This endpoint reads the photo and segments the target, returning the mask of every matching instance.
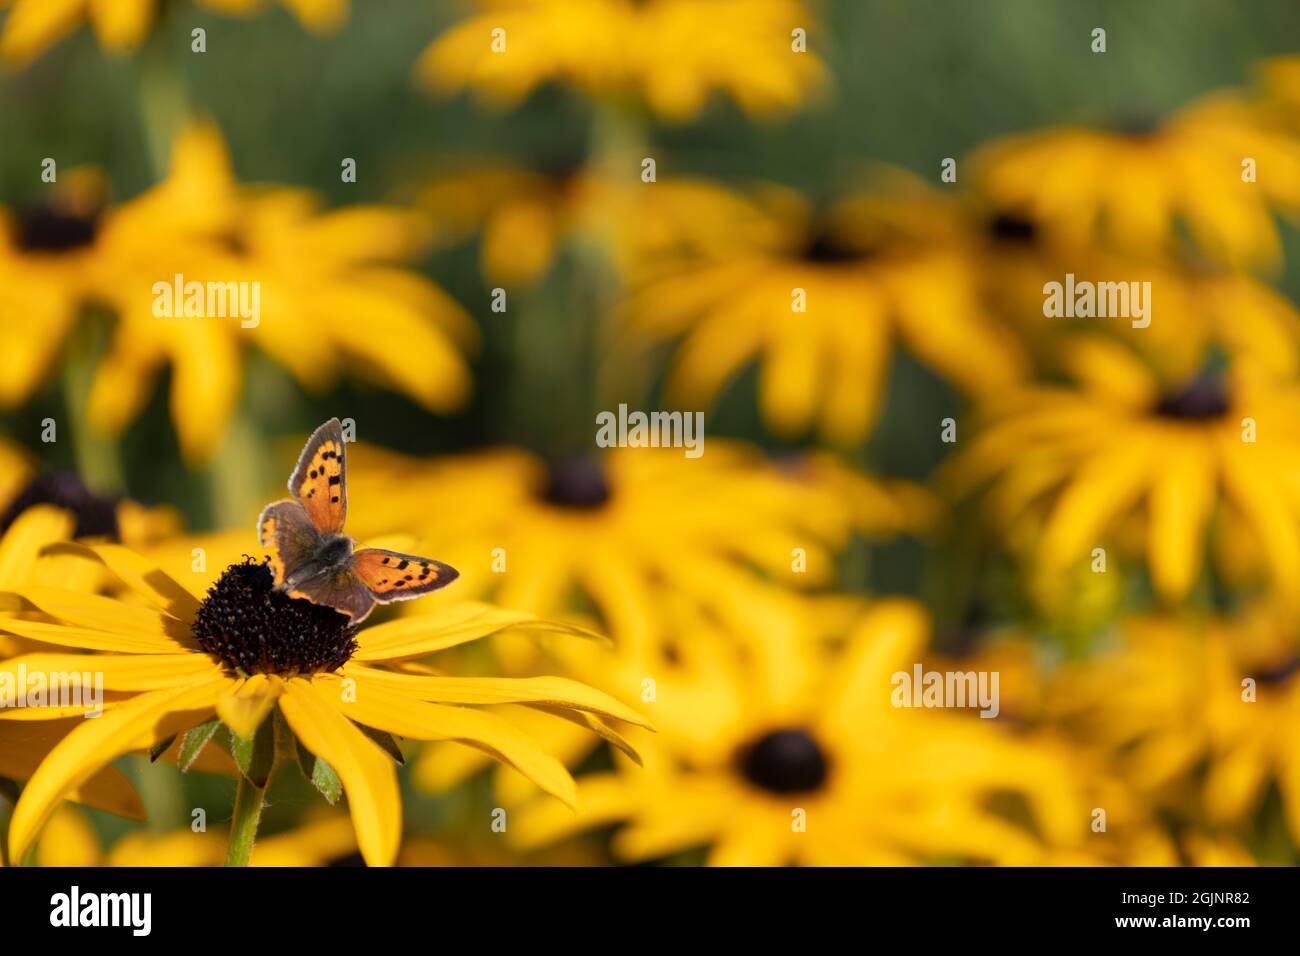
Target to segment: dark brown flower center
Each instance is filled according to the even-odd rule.
[[[1165,394],[1159,401],[1155,410],[1158,415],[1168,418],[1193,421],[1220,418],[1229,411],[1229,398],[1222,379],[1217,376],[1203,376],[1194,380],[1181,390]]]
[[[1262,685],[1273,686],[1287,682],[1300,671],[1300,655],[1296,655],[1274,666],[1258,671],[1257,678],[1258,683]]]
[[[75,515],[74,537],[105,537],[114,541],[120,541],[120,531],[117,519],[118,498],[95,495],[76,475],[66,472],[37,474],[10,503],[0,520],[0,534],[8,530],[21,513],[34,505],[47,504],[61,508]]]
[[[542,498],[548,503],[559,507],[575,509],[594,509],[603,505],[609,500],[611,492],[603,466],[599,459],[591,456],[583,456],[552,462],[548,467],[546,487]]]
[[[242,563],[231,565],[208,591],[193,621],[192,631],[201,648],[235,673],[292,676],[335,671],[348,661],[357,648],[356,631],[349,618],[331,608],[296,599],[275,588],[271,567],[246,556]]]
[[[798,728],[772,731],[741,750],[736,758],[741,774],[754,786],[772,793],[783,795],[815,791],[823,787],[829,772],[829,762],[825,753],[808,731]]]
[[[63,253],[86,247],[93,243],[97,232],[97,220],[92,216],[85,216],[65,211],[52,206],[43,205],[25,208],[19,212],[17,224],[17,244],[20,249],[34,253]]]
[[[811,234],[802,252],[801,258],[807,262],[823,264],[840,264],[856,261],[865,257],[863,251],[852,247],[834,234],[830,229],[824,226],[819,226]]]
[[[541,158],[534,167],[544,176],[551,180],[560,190],[574,182],[587,166],[587,158],[579,152],[569,151],[567,152],[555,152]]]
[[[995,242],[1011,245],[1022,245],[1026,246],[1034,244],[1039,238],[1038,227],[1032,220],[1015,214],[1003,212],[996,215],[988,221],[987,232]]]

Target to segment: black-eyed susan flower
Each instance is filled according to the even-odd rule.
[[[1295,729],[1300,710],[1300,648],[1291,614],[1274,606],[1253,605],[1234,617],[1143,616],[1124,619],[1118,629],[1118,640],[1098,654],[1069,665],[1053,683],[1053,718],[1079,736],[1109,750],[1124,776],[1153,804],[1186,817],[1242,835],[1272,784],[1280,794],[1284,821],[1293,846],[1300,846],[1300,750],[1296,746]]]
[[[710,438],[705,453],[693,460],[674,448],[615,448],[605,454],[544,461],[525,453],[506,449],[474,455],[422,460],[359,447],[353,461],[370,457],[372,464],[354,470],[355,502],[349,521],[368,538],[403,526],[456,564],[465,590],[507,606],[550,616],[594,607],[605,631],[618,641],[655,644],[666,632],[655,591],[670,588],[740,617],[748,617],[745,598],[773,582],[785,587],[823,587],[833,579],[834,556],[853,530],[892,535],[920,518],[908,485],[874,485],[864,476],[861,495],[848,505],[825,482],[806,473],[792,475],[765,462],[756,449]],[[454,511],[418,518],[430,494],[451,495],[460,503]]]
[[[950,221],[930,216],[935,198],[912,177],[882,171],[870,191],[847,197],[820,213],[790,191],[768,186],[741,220],[733,223],[733,240],[727,250],[708,250],[687,265],[647,284],[630,298],[625,315],[633,334],[649,344],[680,337],[667,382],[668,394],[692,407],[711,403],[738,372],[751,363],[758,362],[759,407],[766,425],[783,436],[797,435],[813,428],[837,444],[854,445],[866,436],[877,415],[894,349],[899,344],[964,390],[980,395],[1018,380],[1024,372],[1024,356],[1013,336],[985,312],[975,271],[949,233]]]
[[[559,81],[593,96],[612,100],[639,99],[660,116],[681,122],[699,115],[713,91],[723,92],[751,115],[765,117],[788,112],[805,102],[826,80],[825,66],[806,37],[815,30],[812,15],[796,0],[509,0],[478,3],[485,9],[454,25],[428,47],[416,65],[417,80],[427,89],[447,95],[471,88],[492,104],[511,108],[545,83]]]
[[[10,7],[0,32],[0,56],[13,65],[25,65],[84,23],[91,25],[101,46],[110,52],[119,53],[129,50],[141,42],[152,27],[158,12],[159,0],[0,0],[0,7]],[[341,23],[347,14],[348,0],[279,0],[309,29],[319,32],[331,29]],[[225,14],[246,15],[270,5],[264,0],[198,0],[199,5]]]
[[[273,755],[291,733],[301,761],[324,792],[346,792],[361,854],[372,865],[392,864],[399,847],[401,825],[392,736],[414,739],[456,739],[514,764],[547,791],[572,804],[575,788],[567,771],[509,723],[475,706],[515,701],[582,715],[583,719],[645,721],[631,709],[588,687],[556,677],[517,681],[486,678],[458,679],[401,664],[517,625],[565,630],[522,614],[476,605],[447,605],[442,614],[359,629],[331,609],[293,599],[274,589],[269,567],[250,560],[230,567],[201,599],[132,551],[115,545],[77,546],[77,553],[96,558],[129,588],[136,603],[55,588],[23,587],[2,594],[3,608],[29,616],[4,619],[3,630],[57,648],[3,661],[2,671],[78,673],[91,669],[104,680],[103,715],[84,720],[50,751],[27,782],[10,820],[10,858],[21,860],[61,798],[122,753],[164,746],[180,734],[182,750],[199,750],[215,736],[215,717],[230,731],[242,773],[231,838],[231,861],[247,862]],[[25,722],[87,713],[88,705],[65,703],[0,711],[0,721],[19,715]]]
[[[621,182],[592,171],[580,163],[542,163],[536,168],[525,168],[501,162],[481,159],[442,171],[413,194],[413,205],[430,216],[439,242],[449,245],[478,234],[481,271],[488,281],[508,286],[534,284],[568,247],[600,247],[624,282],[642,281],[670,265],[678,254],[717,254],[729,247],[732,227],[754,213],[751,203],[715,183],[697,178],[661,178],[650,191],[639,182]]]
[[[1,357],[0,403],[16,406],[42,382],[87,301],[104,303],[118,320],[92,383],[88,409],[91,426],[110,433],[124,428],[144,405],[161,370],[171,366],[171,408],[183,451],[191,461],[209,457],[221,440],[240,393],[245,345],[255,345],[270,354],[308,388],[319,390],[334,382],[344,364],[436,411],[451,411],[466,397],[471,379],[461,351],[475,347],[477,332],[465,312],[432,282],[401,266],[427,237],[424,219],[409,210],[363,205],[322,212],[311,194],[294,189],[242,187],[234,181],[224,143],[214,125],[199,123],[188,128],[175,143],[169,175],[162,183],[122,205],[105,209],[75,191],[62,205],[9,218],[8,241],[0,239],[0,293],[0,326],[8,346]],[[245,294],[248,314],[238,313],[225,296]],[[212,285],[222,290],[221,307],[208,311]],[[187,289],[203,289],[192,311]]]
[[[1300,572],[1300,521],[1290,463],[1300,447],[1296,426],[1300,395],[1292,384],[1253,380],[1235,370],[1208,367],[1189,379],[1165,380],[1120,344],[1104,336],[1080,336],[1060,351],[1075,385],[1040,385],[1010,392],[986,408],[983,427],[948,467],[953,489],[968,490],[991,483],[983,505],[989,521],[1029,556],[1028,573],[1048,580],[1083,562],[1099,560],[1094,550],[1136,539],[1144,548],[1152,586],[1162,598],[1176,600],[1186,595],[1197,581],[1212,531],[1223,530],[1248,537],[1277,592],[1295,599]]]
[[[579,776],[580,814],[568,820],[536,803],[515,815],[510,835],[523,846],[541,845],[586,828],[616,826],[612,850],[621,861],[653,860],[704,847],[711,865],[906,864],[944,861],[1033,862],[1044,852],[1034,829],[1068,843],[1084,813],[1057,757],[1012,738],[994,720],[968,719],[945,712],[894,706],[895,673],[912,671],[924,652],[928,628],[923,612],[909,601],[885,601],[865,612],[837,645],[829,647],[787,633],[785,641],[716,632],[702,619],[681,622],[692,636],[679,644],[675,657],[610,671],[611,685],[642,701],[646,679],[653,683],[653,702],[640,705],[656,716],[657,740],[637,747],[644,759],[643,771],[616,753],[614,770]],[[1015,793],[1029,810],[1032,826],[993,810],[994,793]]]
[[[66,538],[94,537],[139,546],[155,542],[177,533],[181,526],[180,514],[174,509],[166,506],[147,507],[125,497],[97,494],[83,483],[73,472],[42,472],[31,466],[25,456],[16,455],[13,462],[14,471],[6,475],[7,479],[18,479],[0,488],[0,535],[12,527],[25,512],[34,507],[48,505],[63,510],[72,516],[72,524]],[[5,454],[0,449],[0,460]]]
[[[1092,253],[1063,268],[1048,280],[1061,283],[1068,269],[1076,286],[1090,282],[1098,290],[1104,282],[1125,284],[1132,304],[1142,297],[1142,318],[1134,315],[1103,318],[1045,319],[1042,312],[1043,284],[1037,290],[1038,311],[1033,319],[1044,365],[1070,364],[1073,336],[1061,332],[1096,331],[1099,323],[1106,332],[1122,339],[1166,380],[1193,378],[1211,350],[1222,353],[1249,379],[1294,379],[1300,366],[1300,312],[1284,295],[1247,273],[1215,267],[1203,258],[1190,264]]]
[[[6,346],[0,353],[0,405],[12,408],[28,398],[44,381],[76,323],[83,307],[92,301],[120,305],[120,295],[136,287],[129,276],[144,284],[146,293],[152,279],[185,262],[190,240],[224,216],[223,210],[182,189],[159,189],[119,206],[108,205],[104,178],[91,169],[67,170],[40,203],[0,210],[0,331]],[[167,252],[161,256],[156,236],[169,236]]]
[[[307,388],[318,391],[334,382],[345,364],[383,385],[400,390],[433,411],[447,412],[459,406],[469,392],[470,376],[461,351],[475,346],[478,333],[465,312],[434,283],[398,264],[413,255],[426,236],[422,219],[408,209],[362,205],[321,212],[313,195],[297,189],[241,187],[234,182],[224,144],[215,126],[201,124],[190,127],[177,143],[171,174],[157,189],[162,201],[201,202],[223,212],[188,262],[176,264],[186,283],[244,283],[258,290],[258,316],[192,316],[173,300],[174,315],[158,316],[159,282],[173,282],[155,257],[150,281],[133,271],[134,283],[117,276],[120,317],[108,353],[99,367],[90,394],[91,423],[110,432],[126,426],[148,398],[152,381],[164,365],[172,365],[171,405],[184,453],[193,460],[213,453],[239,396],[243,344],[255,344],[285,367]]]
[[[1034,222],[1058,240],[1078,249],[1097,241],[1119,251],[1148,257],[1180,251],[1180,229],[1185,229],[1203,256],[1235,266],[1279,264],[1280,242],[1272,210],[1300,208],[1300,139],[1278,126],[1257,105],[1232,92],[1199,100],[1163,122],[1115,129],[1069,127],[1032,132],[990,144],[975,158],[978,182],[999,208]],[[1269,172],[1248,181],[1247,159]]]

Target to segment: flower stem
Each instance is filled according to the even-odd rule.
[[[249,863],[259,824],[265,791],[265,787],[257,787],[240,773],[230,833],[230,840],[226,866],[231,867],[247,867]]]
[[[127,487],[115,436],[97,433],[89,423],[90,393],[97,363],[102,353],[102,330],[93,323],[83,323],[73,340],[62,378],[63,392],[70,421],[75,465],[79,477],[89,486],[99,492],[124,492]]]

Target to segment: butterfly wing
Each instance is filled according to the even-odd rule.
[[[345,565],[328,568],[300,583],[287,593],[293,598],[302,598],[316,604],[330,607],[352,618],[353,625],[359,623],[367,617],[376,603],[369,590],[356,573]]]
[[[305,509],[316,529],[322,532],[341,533],[345,523],[347,504],[345,458],[345,447],[340,419],[334,418],[316,429],[304,447],[296,467],[289,481],[289,489]]]
[[[314,556],[320,544],[321,536],[305,508],[295,501],[285,499],[267,506],[260,515],[258,525],[258,542],[270,553],[270,564],[277,586],[283,584],[286,578]]]
[[[350,565],[357,577],[368,589],[374,600],[383,603],[414,598],[445,587],[459,576],[459,572],[447,564],[423,557],[377,548],[365,548],[354,552],[350,559]]]

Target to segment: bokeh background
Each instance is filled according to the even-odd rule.
[[[420,458],[419,483],[386,458],[355,455],[353,496],[409,491],[372,508],[369,532],[412,532],[435,556],[488,544],[522,506],[481,474],[440,477],[430,461],[510,445],[553,465],[538,495],[553,504],[560,464],[595,455],[593,413],[625,400],[644,410],[683,407],[665,383],[679,338],[640,347],[623,339],[641,292],[729,255],[780,244],[798,219],[775,216],[777,235],[763,239],[716,198],[593,202],[616,221],[585,232],[577,212],[534,280],[507,282],[508,310],[494,313],[480,229],[455,221],[461,211],[514,185],[456,177],[494,162],[546,174],[585,167],[632,191],[687,178],[750,200],[777,183],[823,213],[857,190],[909,204],[882,246],[954,251],[995,294],[1019,281],[972,253],[972,235],[1003,211],[971,157],[1006,136],[1070,126],[1147,132],[1205,94],[1246,89],[1242,120],[1300,144],[1300,82],[1261,79],[1261,65],[1297,53],[1300,8],[1290,2],[999,0],[871,0],[783,5],[770,23],[805,27],[819,77],[797,79],[788,109],[746,108],[717,88],[691,116],[665,116],[633,85],[544,82],[516,106],[501,108],[467,93],[431,94],[412,75],[426,48],[493,4],[357,0],[340,23],[310,30],[283,5],[269,3],[240,16],[180,0],[159,4],[158,18],[132,51],[111,51],[80,21],[28,62],[11,62],[0,76],[0,206],[17,214],[49,202],[40,162],[57,156],[61,181],[76,167],[95,167],[119,206],[165,179],[170,147],[189,117],[208,117],[223,136],[237,182],[307,188],[329,209],[376,202],[419,213],[426,240],[402,267],[435,281],[476,325],[482,345],[465,351],[474,382],[459,410],[435,414],[405,391],[344,373],[315,393],[263,349],[245,346],[232,422],[208,456],[183,454],[166,367],[127,426],[111,437],[90,428],[86,380],[119,321],[112,307],[85,307],[37,385],[0,409],[0,430],[25,471],[76,473],[92,491],[177,511],[149,546],[186,556],[195,540],[223,548],[279,490],[302,438],[332,414],[356,420],[361,443]],[[975,395],[905,347],[889,346],[878,416],[852,441],[832,441],[815,428],[775,426],[760,404],[762,364],[747,360],[706,403],[706,461],[741,450],[713,475],[645,477],[720,513],[748,542],[712,540],[760,603],[772,598],[817,634],[788,638],[830,674],[842,665],[820,660],[826,631],[833,651],[879,597],[914,600],[932,636],[926,660],[982,660],[1002,670],[1004,740],[986,753],[961,719],[898,751],[963,754],[984,767],[1021,766],[1028,778],[927,780],[941,799],[918,816],[846,842],[861,854],[811,856],[806,862],[1295,863],[1300,826],[1300,688],[1284,666],[1300,649],[1286,582],[1235,559],[1197,561],[1197,583],[1171,595],[1152,585],[1143,558],[1145,519],[1107,531],[1118,555],[1100,586],[1072,564],[1056,573],[1057,592],[1034,581],[1036,526],[1001,539],[995,507],[944,482],[985,407],[1039,401],[1022,383],[1061,383],[1060,344],[1042,346],[1046,321],[982,293],[971,299],[1022,349],[1028,371]],[[784,862],[793,855],[716,851],[744,838],[703,831],[656,843],[654,821],[620,844],[616,812],[575,836],[537,810],[535,847],[507,845],[475,820],[514,786],[475,766],[403,783],[411,862]],[[1187,725],[1213,681],[1178,683],[1187,646],[1210,662],[1257,611],[1272,620],[1267,665],[1276,671],[1267,719]],[[700,611],[750,593],[721,572],[692,594],[647,558],[648,604],[666,617],[636,640],[705,643],[750,648],[740,613]],[[229,801],[230,781],[124,759],[152,811],[145,825],[86,810],[101,845],[184,826],[187,807]],[[1279,232],[1281,268],[1236,263],[1289,303],[1300,300],[1300,248],[1287,200],[1300,182],[1300,145],[1259,175],[1286,181],[1266,220]],[[282,780],[265,830],[284,837],[333,823],[345,859],[348,838],[302,781]],[[465,667],[564,668],[635,703],[640,689],[600,665],[498,651]],[[701,697],[681,723],[724,707],[734,668],[691,663]],[[1203,252],[1186,239],[1116,260],[1119,280],[1155,261],[1195,269]],[[767,488],[745,498],[746,481],[784,480],[821,454],[816,503]],[[576,615],[627,643],[604,592],[545,610]],[[1107,245],[1090,239],[1038,275],[1088,274]],[[803,540],[826,559],[812,583],[775,572]],[[1043,792],[1049,755],[1080,772],[1078,799]],[[1124,824],[1102,851],[1087,844],[1094,806],[1111,806]],[[646,525],[675,529],[666,492],[628,504]],[[568,762],[581,775],[631,772],[608,754],[573,751]],[[990,850],[1006,825],[1035,850],[1001,861]],[[675,756],[708,767],[738,764],[694,740]],[[729,50],[726,28],[704,11],[694,32]],[[657,227],[683,245],[668,252],[635,246]],[[1284,447],[1266,474],[1285,486],[1296,465]],[[739,76],[765,74],[740,45],[730,46]],[[1163,644],[1126,637],[1146,627],[1183,629]],[[927,775],[883,760],[874,772],[919,781]],[[747,702],[755,727],[786,704]],[[661,184],[640,183],[640,157],[654,157]],[[583,37],[591,6],[573,4],[573,37]],[[596,530],[614,548],[634,550],[642,539]],[[28,318],[12,306],[0,319],[7,338]],[[721,249],[691,234],[695,222],[714,224]],[[955,446],[940,440],[941,421],[951,415],[961,429]],[[942,158],[959,159],[957,184],[939,182]],[[47,418],[65,427],[56,443],[40,441]],[[890,820],[897,794],[879,796],[879,820]],[[1107,29],[1106,53],[1092,53],[1090,31]],[[342,158],[356,159],[356,183],[340,181]],[[206,53],[189,51],[193,28],[206,30]],[[621,241],[632,243],[632,268],[616,266]],[[918,178],[877,180],[882,164]],[[171,236],[144,234],[140,245],[166,248]],[[370,459],[380,477],[365,485],[357,471]],[[303,319],[291,335],[311,337],[317,327]],[[907,481],[877,503],[883,481]],[[669,544],[688,552],[698,544],[686,534]],[[546,551],[550,527],[526,546]],[[457,535],[438,540],[444,513]],[[827,262],[850,262],[849,243]],[[883,241],[867,229],[871,256]]]

